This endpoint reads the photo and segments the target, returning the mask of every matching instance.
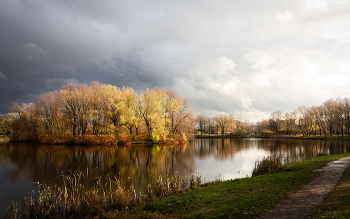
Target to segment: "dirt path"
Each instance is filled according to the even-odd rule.
[[[272,209],[261,216],[260,219],[299,219],[303,218],[312,213],[315,209],[316,205],[320,204],[324,198],[328,193],[332,191],[339,181],[345,169],[350,166],[350,157],[346,157],[336,161],[329,162],[327,166],[323,168],[324,172],[320,176],[316,178],[309,184],[302,187],[300,191],[292,195],[287,199]]]

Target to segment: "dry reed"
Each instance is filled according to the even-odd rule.
[[[181,176],[177,173],[169,175],[167,174],[158,177],[153,184],[148,184],[147,188],[144,194],[140,193],[137,194],[133,184],[128,188],[123,187],[117,178],[109,176],[103,184],[101,178],[94,177],[87,170],[87,173],[77,172],[66,175],[63,175],[63,185],[51,187],[45,184],[38,183],[39,190],[37,195],[34,191],[28,196],[22,199],[21,205],[17,206],[17,203],[12,202],[11,206],[8,208],[6,218],[16,219],[17,218],[78,218],[95,217],[93,216],[102,215],[109,211],[129,210],[141,203],[149,203],[155,198],[162,197],[181,192],[184,188],[190,188],[192,189],[201,184],[200,177],[196,176],[189,177]]]
[[[279,158],[275,159],[273,159],[269,157],[265,158],[265,157],[260,161],[256,161],[252,173],[252,177],[266,174],[271,173],[277,173],[281,171],[283,167],[283,165],[280,159]]]

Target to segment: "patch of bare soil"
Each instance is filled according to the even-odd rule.
[[[293,194],[288,198],[274,208],[268,211],[261,216],[260,219],[298,219],[303,218],[312,213],[315,209],[316,205],[320,204],[328,193],[332,191],[337,184],[341,178],[344,171],[350,164],[350,157],[346,157],[336,161],[329,162],[327,166],[320,170],[324,171],[320,176],[316,178],[309,184],[302,187],[297,193]]]

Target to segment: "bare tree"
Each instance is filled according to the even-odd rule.
[[[276,134],[278,134],[278,132],[281,127],[281,120],[282,114],[281,110],[278,110],[274,112],[270,115],[269,122],[270,129],[271,128],[274,132]]]
[[[198,130],[200,130],[202,136],[205,132],[206,126],[208,118],[207,117],[203,115],[199,115],[198,117],[197,115],[196,122],[196,126]]]

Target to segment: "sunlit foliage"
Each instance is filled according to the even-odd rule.
[[[12,130],[11,125],[16,116],[16,114],[12,113],[6,113],[8,114],[0,115],[0,135],[10,135],[12,134]]]
[[[110,85],[101,84],[97,82],[93,82],[89,85],[71,83],[56,91],[43,94],[37,97],[34,103],[22,104],[13,103],[11,111],[16,113],[15,120],[11,122],[13,133],[12,140],[23,141],[31,141],[56,143],[65,142],[85,142],[85,136],[90,135],[98,136],[101,135],[109,135],[120,142],[129,143],[133,140],[147,140],[166,141],[170,139],[180,141],[193,132],[193,118],[194,114],[189,101],[184,98],[182,98],[173,91],[160,89],[147,89],[139,94],[130,87],[124,87],[120,88]]]

